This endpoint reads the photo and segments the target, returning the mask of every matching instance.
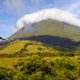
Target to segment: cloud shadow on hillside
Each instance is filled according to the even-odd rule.
[[[69,50],[73,50],[71,51],[76,50],[77,46],[79,46],[80,44],[80,42],[76,42],[71,40],[71,39],[59,37],[55,36],[46,35],[43,35],[39,36],[35,36],[27,38],[23,38],[27,40],[32,40],[39,41],[45,44],[46,45],[47,45],[59,48],[60,49],[65,49],[65,48]]]

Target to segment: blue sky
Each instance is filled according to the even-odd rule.
[[[15,25],[17,20],[26,14],[28,14],[42,9],[51,8],[57,8],[68,11],[69,12],[73,13],[77,15],[77,18],[80,18],[80,0],[0,0],[0,36],[7,38],[8,37],[11,35],[13,28]]]

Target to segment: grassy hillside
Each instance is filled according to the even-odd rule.
[[[14,41],[11,43],[5,48],[0,51],[0,55],[3,54],[5,55],[6,53],[6,55],[9,54],[7,55],[12,54],[25,53],[40,53],[38,52],[45,53],[52,53],[53,51],[56,52],[58,51],[50,47],[45,46],[45,45],[40,42],[27,40],[17,40],[15,41]]]
[[[17,64],[19,60],[22,60],[26,58],[27,56],[38,55],[45,56],[43,55],[47,56],[51,56],[56,54],[57,52],[58,54],[58,50],[52,48],[44,45],[43,43],[37,41],[23,40],[18,40],[14,41],[10,43],[9,44],[4,46],[0,46],[0,66],[9,67],[11,67],[12,69],[13,65]]]
[[[3,80],[80,80],[80,49],[79,46],[75,52],[65,51],[61,51],[53,47],[47,46],[46,45],[42,43],[37,41],[25,40],[16,40],[12,42],[5,46],[0,46],[3,48],[0,51],[0,79]]]

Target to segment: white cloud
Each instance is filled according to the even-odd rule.
[[[66,6],[65,9],[68,11],[73,12],[77,10],[80,6],[80,2],[75,2],[73,3],[72,3]]]
[[[29,28],[27,27],[31,27],[32,24],[35,23],[42,21],[40,20],[44,20],[51,19],[56,20],[64,22],[66,22],[73,25],[78,26],[80,27],[80,20],[75,17],[77,16],[73,14],[59,9],[53,8],[51,9],[47,9],[36,12],[28,15],[26,15],[17,21],[16,26],[14,29],[14,33],[15,32],[17,31],[23,27],[25,27],[25,31],[27,29],[28,31]],[[26,27],[24,26],[27,25]],[[32,30],[31,28],[30,30]]]
[[[25,0],[4,0],[3,5],[4,3],[5,8],[9,10],[14,13],[20,13],[21,11],[21,13],[25,11],[25,9],[26,5]]]

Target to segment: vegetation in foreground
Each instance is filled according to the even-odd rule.
[[[39,42],[26,40],[19,40],[15,41],[11,43],[5,47],[0,47],[1,48],[0,53],[0,80],[80,80],[80,51],[79,47],[78,50],[74,52],[68,52],[70,51],[64,52],[66,51],[60,51],[54,48],[47,46],[46,46],[43,44]]]

